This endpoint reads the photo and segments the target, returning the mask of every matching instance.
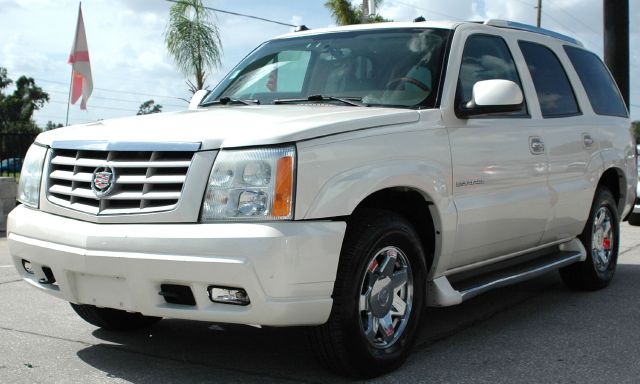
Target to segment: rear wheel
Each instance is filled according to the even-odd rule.
[[[609,190],[601,187],[597,189],[595,197],[590,213],[589,219],[582,233],[579,237],[586,249],[587,257],[585,261],[571,265],[560,270],[561,277],[568,286],[575,289],[590,290],[596,290],[606,287],[612,279],[617,265],[619,238],[619,215],[617,211],[615,199]]]
[[[145,316],[139,313],[132,313],[121,310],[106,308],[100,308],[92,305],[78,304],[70,303],[72,308],[82,319],[91,324],[104,329],[118,331],[126,331],[139,329],[148,327],[162,319],[159,317],[155,317]]]
[[[395,369],[404,361],[416,339],[420,317],[424,307],[426,270],[422,247],[417,235],[409,222],[403,217],[391,212],[371,210],[364,212],[349,224],[343,247],[333,294],[333,308],[327,323],[314,329],[312,333],[312,344],[320,360],[329,368],[339,373],[360,378],[375,377]]]

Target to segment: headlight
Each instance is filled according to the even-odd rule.
[[[35,144],[30,147],[25,156],[20,176],[18,191],[18,201],[26,205],[34,208],[38,208],[40,188],[44,160],[46,155],[47,149],[43,147]]]
[[[293,218],[293,188],[295,169],[295,146],[266,148],[243,150],[222,150],[215,160],[208,184],[202,208],[201,221],[206,222],[220,220],[226,221],[261,220],[285,220]]]

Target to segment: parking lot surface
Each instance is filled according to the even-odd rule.
[[[384,383],[637,383],[640,379],[640,228],[623,223],[619,264],[613,283],[606,289],[595,292],[577,292],[566,289],[555,272],[528,282],[490,292],[456,307],[429,309],[424,317],[420,339],[405,365],[395,372],[371,382]],[[260,329],[252,327],[166,319],[149,330],[129,333],[116,333],[100,330],[82,321],[67,304],[36,290],[20,280],[10,261],[5,238],[0,240],[0,383],[190,383],[349,382],[324,370],[315,361],[303,329]]]

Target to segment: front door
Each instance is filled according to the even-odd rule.
[[[452,119],[453,125],[449,130],[452,152],[453,178],[453,194],[458,216],[457,232],[452,262],[448,269],[455,268],[487,260],[539,245],[550,213],[549,192],[547,181],[547,162],[542,128],[531,119],[526,104],[517,112],[486,115]],[[455,99],[456,106],[471,100],[473,85],[480,80],[503,79],[513,81],[522,88],[521,80],[508,44],[498,35],[472,34],[465,40]]]

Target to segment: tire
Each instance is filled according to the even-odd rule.
[[[101,308],[91,305],[78,304],[70,303],[72,308],[82,319],[91,324],[107,330],[118,331],[130,331],[148,327],[162,319],[159,317],[155,317],[145,316],[139,313],[132,313],[121,310],[106,308]]]
[[[596,192],[587,223],[582,233],[579,237],[586,249],[587,257],[585,261],[560,269],[560,274],[564,283],[572,289],[585,290],[597,290],[608,286],[614,275],[617,263],[619,240],[619,227],[620,219],[614,197],[608,189],[599,186]]]
[[[423,248],[415,231],[405,218],[390,211],[366,210],[349,222],[342,249],[333,294],[333,306],[328,322],[312,330],[311,335],[312,346],[321,362],[328,368],[336,373],[357,378],[372,378],[394,370],[403,363],[415,342],[421,315],[424,309],[426,290],[426,268]]]
[[[628,219],[628,223],[633,226],[640,226],[640,214],[638,213],[634,213],[630,214]]]

